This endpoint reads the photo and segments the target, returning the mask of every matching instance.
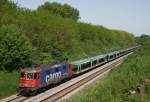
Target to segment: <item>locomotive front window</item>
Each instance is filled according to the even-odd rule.
[[[29,80],[34,79],[34,74],[32,73],[27,73],[27,79],[31,79]]]
[[[34,79],[37,79],[37,73],[34,73]]]
[[[21,78],[24,78],[25,77],[25,73],[23,72],[21,72]]]

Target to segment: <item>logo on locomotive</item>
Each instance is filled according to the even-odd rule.
[[[61,78],[61,72],[57,72],[55,73],[47,74],[46,77],[46,82],[53,81],[51,80],[56,80]]]

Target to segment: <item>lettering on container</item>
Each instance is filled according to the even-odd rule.
[[[46,82],[47,82],[59,79],[61,78],[61,72],[57,72],[55,73],[47,74],[46,77]]]

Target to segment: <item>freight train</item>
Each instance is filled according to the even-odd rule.
[[[78,75],[92,69],[102,65],[113,60],[125,55],[129,53],[134,51],[137,47],[140,47],[140,45],[132,47],[131,47],[117,51],[116,51],[102,55],[98,55],[93,57],[82,59],[77,61],[69,62],[65,62],[57,64],[51,65],[42,65],[39,67],[34,67],[21,69],[21,73],[19,81],[19,94],[34,94],[38,92],[40,90],[44,89],[49,86],[53,84],[55,84],[65,79],[72,78],[73,75]]]

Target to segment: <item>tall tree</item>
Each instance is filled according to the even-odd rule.
[[[27,37],[23,34],[19,33],[19,32],[15,26],[14,25],[10,25],[8,26],[4,26],[0,27],[0,68],[1,68],[0,70],[5,68],[5,69],[9,70],[13,70],[13,68],[17,68],[25,66],[27,66],[28,63],[29,65],[30,55],[32,51],[32,47],[30,42],[29,42]]]
[[[55,2],[51,3],[47,2],[43,5],[39,6],[38,10],[39,9],[45,9],[54,14],[59,15],[65,18],[70,18],[76,21],[79,19],[79,11],[75,8],[71,7],[70,5],[66,4],[63,5]]]

